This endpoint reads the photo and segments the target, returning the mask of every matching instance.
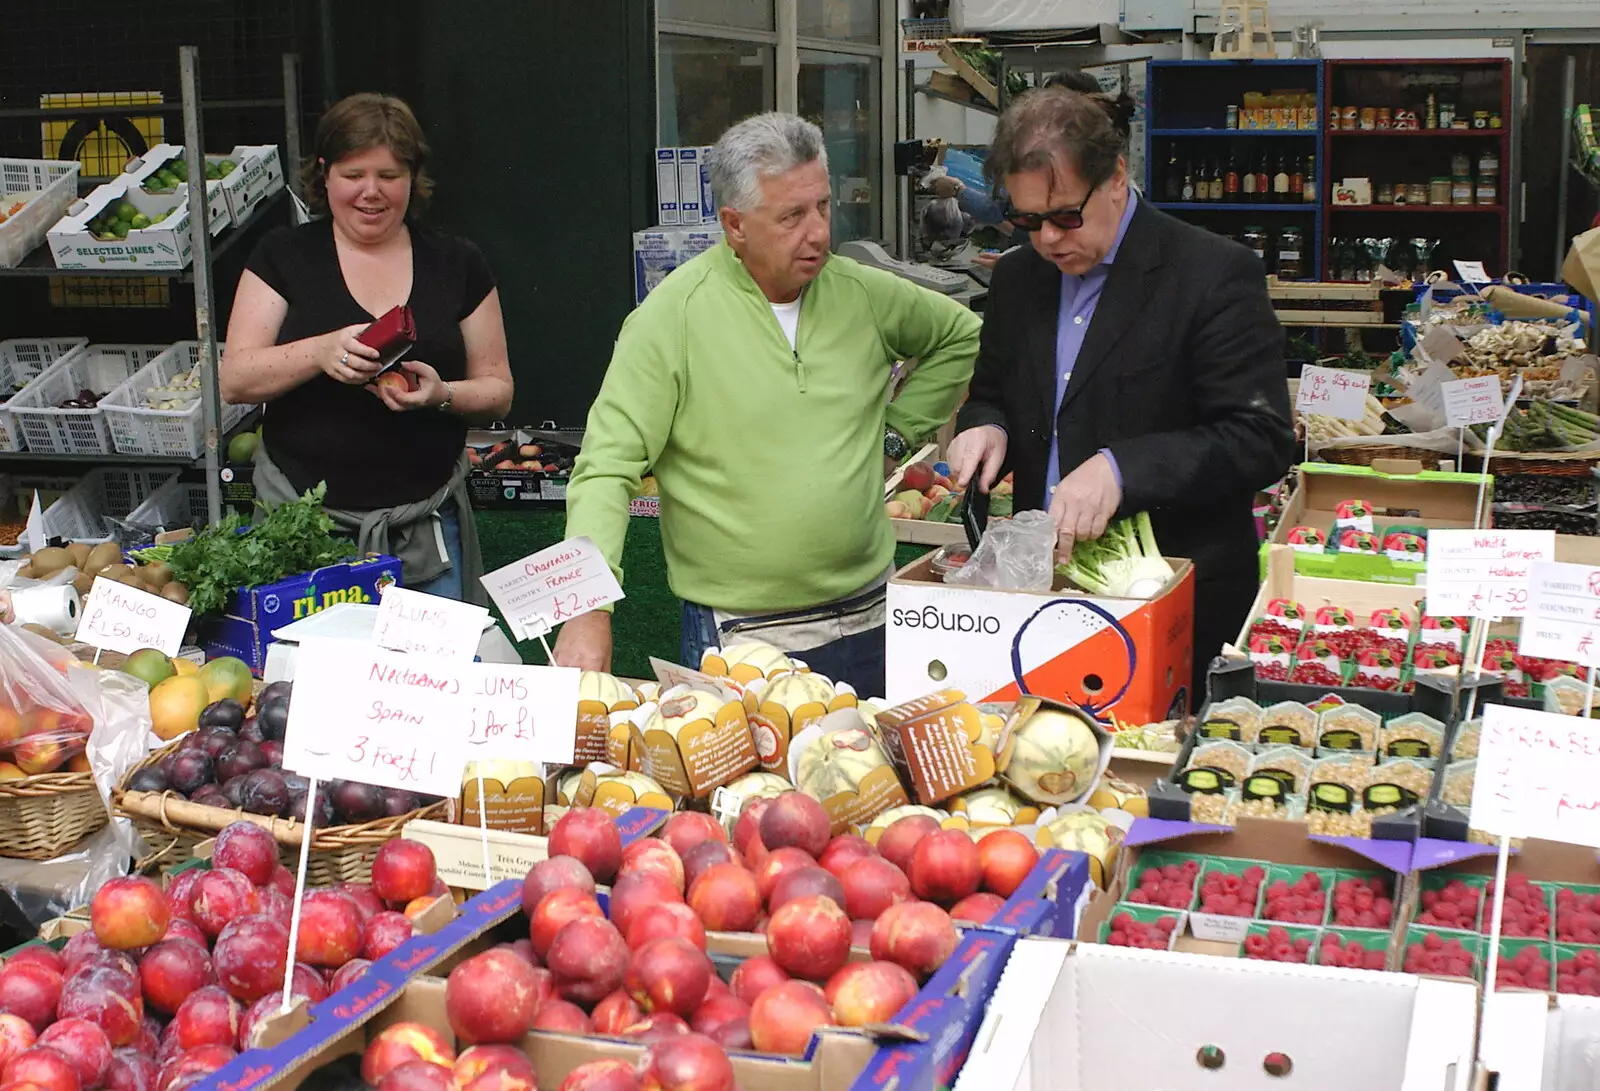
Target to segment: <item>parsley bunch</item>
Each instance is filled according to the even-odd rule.
[[[354,541],[332,535],[334,524],[322,506],[326,489],[324,483],[296,500],[278,505],[252,526],[236,513],[181,542],[140,551],[136,556],[141,563],[164,561],[172,570],[173,578],[189,588],[188,606],[198,615],[220,612],[237,588],[264,584],[343,561],[357,554]]]

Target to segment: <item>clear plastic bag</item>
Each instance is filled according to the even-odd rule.
[[[1012,519],[991,525],[966,565],[947,574],[945,580],[946,584],[1013,590],[1048,592],[1053,585],[1055,552],[1059,534],[1048,512],[1034,510],[1022,512]]]
[[[57,771],[83,750],[93,724],[92,716],[75,694],[67,675],[77,661],[63,648],[16,626],[0,626],[0,758],[13,762],[27,776]]]

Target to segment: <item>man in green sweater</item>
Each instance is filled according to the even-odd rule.
[[[594,539],[619,577],[630,498],[646,469],[653,468],[660,492],[661,529],[671,588],[684,602],[681,661],[696,668],[705,647],[751,639],[772,644],[871,697],[883,694],[884,591],[896,543],[883,503],[884,456],[898,456],[951,418],[973,371],[981,322],[967,308],[894,275],[829,254],[832,195],[823,137],[817,126],[792,115],[773,113],[749,118],[724,133],[713,154],[712,177],[726,240],[670,274],[625,321],[588,424],[567,494],[567,535]],[[598,611],[567,622],[557,638],[556,661],[561,665],[610,670],[610,614]],[[893,402],[888,402],[891,367],[909,357],[920,361]]]

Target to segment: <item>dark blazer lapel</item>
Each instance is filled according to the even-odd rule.
[[[1156,215],[1141,201],[1133,216],[1106,281],[1076,361],[1062,404],[1062,411],[1081,392],[1093,372],[1108,356],[1136,318],[1147,314],[1147,281],[1151,272],[1160,265],[1159,228]],[[1130,189],[1130,200],[1136,198]]]
[[[1056,268],[1033,251],[1030,244],[1031,272],[1026,300],[1020,314],[1025,330],[1022,346],[1022,365],[1026,373],[1026,379],[1037,392],[1041,426],[1046,434],[1054,434],[1056,343],[1060,304],[1061,274]]]

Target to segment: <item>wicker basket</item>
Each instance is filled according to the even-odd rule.
[[[1442,457],[1440,453],[1422,448],[1410,447],[1389,443],[1374,443],[1370,445],[1324,447],[1315,456],[1326,462],[1343,465],[1368,466],[1379,460],[1408,460],[1420,463],[1424,469],[1439,470]]]
[[[1575,452],[1516,452],[1496,453],[1490,461],[1490,476],[1509,475],[1533,475],[1589,477],[1600,462],[1600,454],[1590,451]],[[1483,460],[1481,455],[1470,455],[1465,459],[1476,472],[1480,470]]]
[[[40,861],[53,859],[108,823],[108,812],[90,772],[56,772],[0,782],[0,856]]]
[[[118,789],[112,800],[117,814],[129,818],[151,849],[151,856],[137,862],[137,870],[154,869],[164,874],[191,858],[198,843],[215,837],[226,826],[240,820],[252,822],[271,831],[279,843],[281,861],[292,870],[296,868],[305,827],[302,822],[191,803],[176,792],[152,793]],[[383,844],[399,836],[405,824],[416,819],[452,820],[453,802],[445,800],[410,813],[363,824],[329,827],[313,831],[307,870],[307,886],[370,881],[372,859]],[[159,760],[180,746],[177,741],[151,754],[128,774]]]

